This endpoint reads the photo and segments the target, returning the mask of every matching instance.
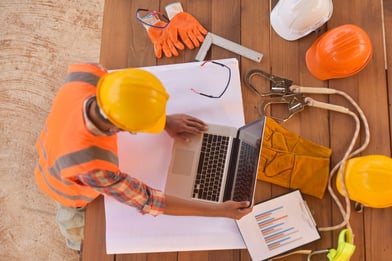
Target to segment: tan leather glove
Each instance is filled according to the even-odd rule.
[[[318,198],[323,198],[328,181],[330,163],[331,149],[314,143],[301,137],[294,133],[284,128],[274,120],[267,117],[264,133],[263,142],[260,158],[260,164],[259,168],[258,179],[288,188],[296,189],[300,189],[303,193],[314,196]]]

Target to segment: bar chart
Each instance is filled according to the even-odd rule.
[[[279,207],[266,211],[255,216],[256,221],[260,229],[260,231],[266,243],[269,250],[273,250],[287,245],[294,242],[302,239],[301,235],[298,229],[291,225],[287,224],[288,214],[284,210],[284,206],[279,206]]]

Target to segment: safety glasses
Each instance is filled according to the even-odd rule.
[[[168,25],[170,21],[169,20],[164,14],[158,11],[151,10],[147,9],[139,8],[136,11],[136,19],[141,23],[146,26],[151,27],[163,29],[164,28]],[[163,25],[156,25],[154,24],[158,21],[163,21],[166,23]]]
[[[197,94],[210,98],[221,98],[228,88],[230,84],[231,76],[231,70],[227,65],[214,61],[210,60],[208,61],[204,61],[201,65],[202,68],[205,68],[205,65],[208,63],[214,64],[219,66],[226,70],[227,72],[227,80],[224,88],[220,94],[218,95],[214,95],[208,94],[198,91],[195,89],[191,88],[191,92],[192,91]]]

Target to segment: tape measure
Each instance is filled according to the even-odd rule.
[[[195,58],[196,61],[202,61],[206,58],[207,53],[211,46],[213,44],[230,51],[234,53],[238,54],[249,59],[260,63],[263,56],[264,55],[260,53],[229,40],[209,32],[205,37],[205,38],[202,45],[201,45],[200,49]]]

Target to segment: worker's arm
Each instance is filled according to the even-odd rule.
[[[224,217],[236,219],[240,219],[241,218],[252,211],[252,207],[248,207],[249,203],[245,201],[241,202],[227,201],[223,203],[211,203],[200,201],[190,200],[184,199],[169,195],[166,195],[166,206],[164,209],[164,214],[171,215],[198,216],[220,217]]]
[[[197,216],[224,217],[238,219],[250,212],[252,208],[247,208],[250,202],[241,202],[227,201],[223,203],[212,203],[183,199],[169,195],[165,195],[160,191],[152,188],[140,181],[124,173],[115,173],[100,170],[82,174],[78,176],[78,182],[91,187],[100,192],[114,198],[123,203],[135,207],[143,214],[150,214],[154,216],[158,215],[162,213],[169,215]]]
[[[123,203],[136,208],[141,214],[149,214],[156,216],[162,213],[165,206],[165,197],[164,193],[158,190],[151,188],[141,181],[125,173],[115,173],[103,170],[95,170],[88,173],[80,174],[77,178],[77,182],[90,187],[101,193],[109,196]]]
[[[208,125],[199,119],[185,114],[175,114],[171,115],[167,115],[166,120],[165,130],[171,137],[176,138],[184,139],[186,141],[193,135],[202,133],[208,129]]]

